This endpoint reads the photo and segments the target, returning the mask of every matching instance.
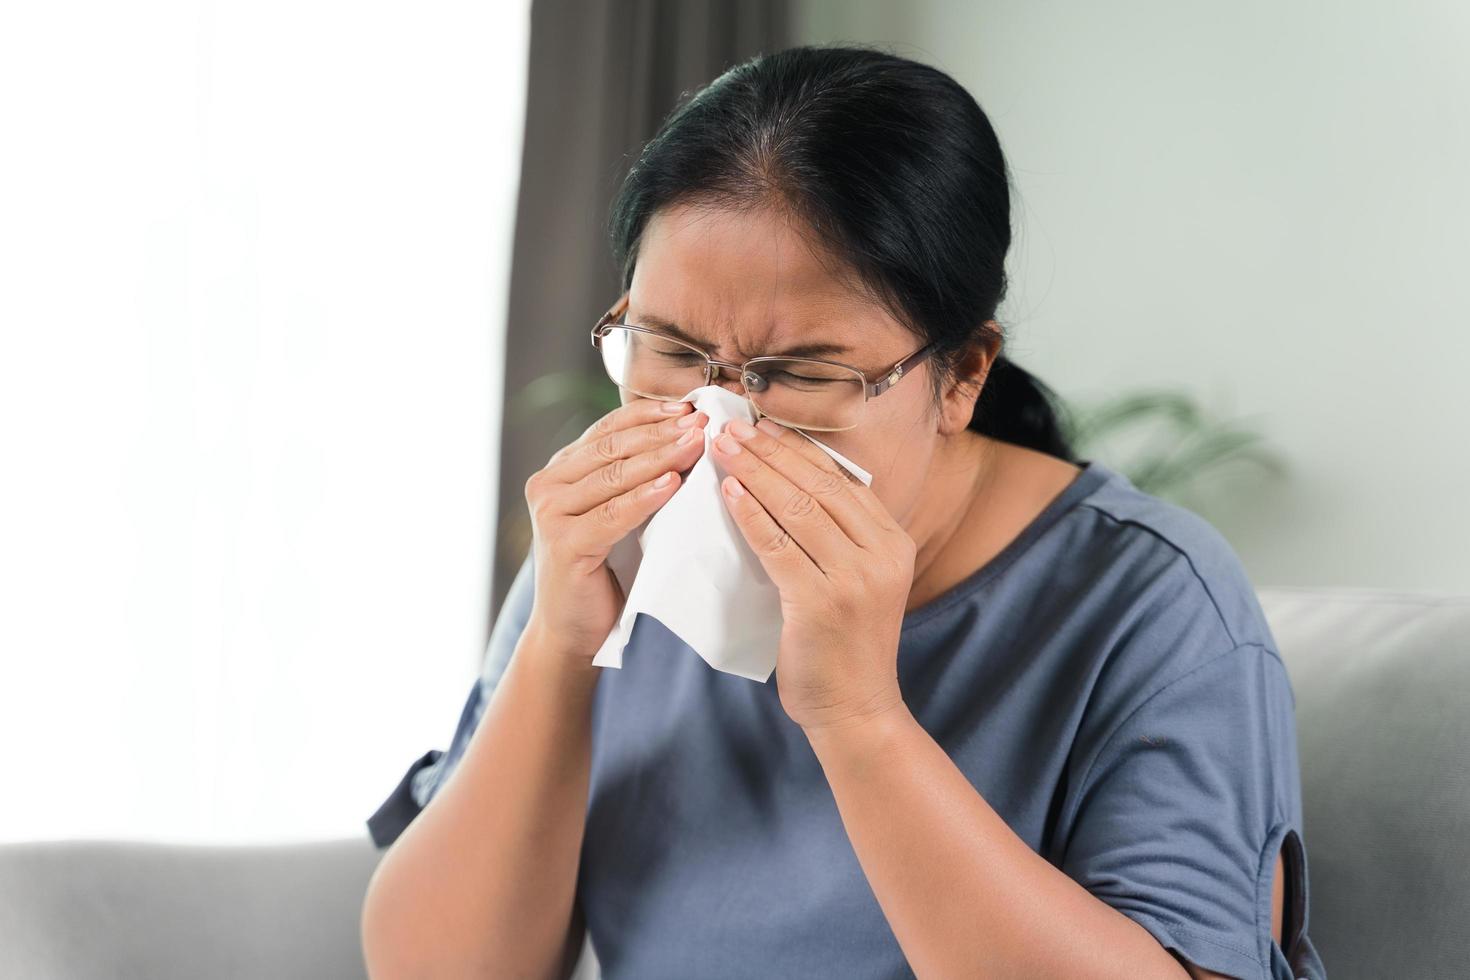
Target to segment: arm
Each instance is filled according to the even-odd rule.
[[[556,649],[532,623],[523,634],[459,766],[384,855],[370,881],[362,913],[363,951],[372,978],[455,976],[565,977],[582,944],[582,922],[574,917],[575,890],[588,790],[591,704],[600,669]]]
[[[810,741],[832,789],[842,820],[865,874],[904,954],[919,977],[1048,977],[1186,978],[1185,968],[1141,926],[1098,899],[1034,851],[1012,831],[902,704],[857,724],[808,731]]]
[[[1066,857],[1058,867],[1036,853],[1006,825],[900,701],[874,715],[836,727],[806,729],[862,866],[902,947],[920,975],[1260,977],[1267,965],[1254,946],[1290,935],[1283,911],[1291,903],[1281,851],[1262,862],[1263,834],[1300,821],[1291,697],[1283,664],[1265,648],[1249,643],[1204,660],[1143,700],[1108,736],[1074,789],[1062,820],[1069,825]],[[1066,817],[1080,805],[1088,815],[1077,824]]]

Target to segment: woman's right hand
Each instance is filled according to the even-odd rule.
[[[559,649],[590,662],[619,619],[626,599],[606,560],[613,547],[668,501],[704,450],[703,427],[709,417],[689,402],[665,402],[637,397],[600,418],[576,440],[556,453],[524,485],[532,523],[535,578],[534,599],[527,627]],[[662,475],[669,479],[665,486],[654,485]],[[664,405],[677,405],[675,412],[665,410]]]

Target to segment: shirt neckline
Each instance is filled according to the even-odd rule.
[[[1028,549],[1035,540],[1054,524],[1079,501],[1088,495],[1113,475],[1114,471],[1098,459],[1076,460],[1083,467],[1070,483],[1015,537],[986,563],[936,597],[905,614],[901,626],[902,633],[927,621],[967,594],[985,584]]]

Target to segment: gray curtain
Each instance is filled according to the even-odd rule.
[[[525,480],[594,417],[566,405],[521,417],[512,416],[511,404],[530,382],[551,372],[584,372],[593,379],[602,371],[588,337],[592,324],[617,299],[618,277],[603,232],[612,197],[638,152],[684,93],[703,86],[736,62],[790,45],[788,0],[532,0],[526,125],[515,227],[505,350],[505,379],[499,488],[488,635],[509,586],[530,545],[530,526],[524,496]]]

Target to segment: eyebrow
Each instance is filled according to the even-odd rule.
[[[820,357],[852,353],[852,348],[845,345],[830,343],[808,343],[795,345],[765,356]],[[645,313],[639,315],[637,325],[653,327],[693,345],[708,349],[714,345],[689,334],[672,321],[656,314]]]

